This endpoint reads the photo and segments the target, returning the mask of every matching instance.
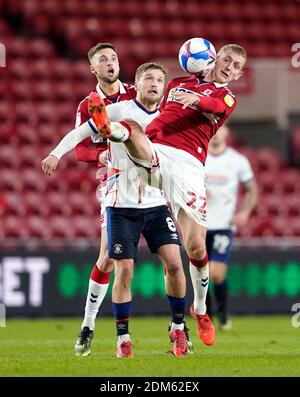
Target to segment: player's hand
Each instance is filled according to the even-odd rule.
[[[177,92],[174,95],[175,100],[176,100],[180,102],[183,104],[182,108],[185,109],[189,106],[192,105],[198,105],[200,99],[198,95],[185,92],[179,92],[181,91]]]
[[[239,228],[239,227],[246,225],[249,219],[250,214],[248,210],[242,210],[238,212],[234,215],[234,216],[232,220],[232,224]]]
[[[107,165],[108,163],[108,150],[107,150],[103,151],[103,152],[99,154],[98,159],[98,161],[102,164]]]
[[[49,175],[52,175],[53,172],[57,167],[59,160],[56,156],[53,155],[49,155],[49,156],[42,160],[41,165],[42,170],[45,174]]]

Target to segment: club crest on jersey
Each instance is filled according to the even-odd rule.
[[[113,248],[113,252],[116,254],[121,254],[123,251],[123,246],[121,244],[117,243],[115,244],[114,244]]]

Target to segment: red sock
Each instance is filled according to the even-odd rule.
[[[110,280],[110,278],[111,272],[104,272],[98,269],[99,268],[95,265],[91,273],[90,279],[99,284],[108,284]]]
[[[200,260],[195,259],[190,257],[189,258],[190,263],[194,265],[195,267],[200,268],[206,266],[208,262],[208,257],[207,252],[204,257]]]

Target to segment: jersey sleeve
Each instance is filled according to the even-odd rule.
[[[99,154],[105,149],[102,144],[100,147],[94,143],[90,137],[88,137],[78,144],[75,149],[75,155],[77,160],[86,162],[90,163],[94,163],[98,164]],[[89,120],[90,116],[88,112],[88,100],[86,97],[79,105],[77,110],[75,127],[77,128],[81,125]]]
[[[222,101],[222,106],[224,107],[224,111],[220,114],[217,115],[217,121],[215,125],[216,132],[222,125],[223,125],[230,115],[234,110],[236,106],[236,99],[234,95],[228,90],[224,88],[224,89],[218,91],[216,96],[214,97],[217,98],[221,103]]]
[[[235,109],[236,105],[236,99],[235,97],[229,90],[225,89],[219,91],[217,96],[215,97],[218,99],[223,103],[224,107],[224,109],[228,115]]]
[[[75,128],[77,128],[81,125],[89,120],[90,118],[88,111],[88,105],[87,98],[85,98],[78,106],[76,114]]]

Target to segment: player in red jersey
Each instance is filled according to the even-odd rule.
[[[194,292],[194,302],[190,310],[191,315],[196,321],[200,339],[207,345],[212,345],[215,340],[215,329],[206,311],[205,301],[208,288],[209,272],[208,260],[205,246],[206,228],[206,200],[204,168],[209,141],[212,137],[233,111],[236,105],[236,99],[226,85],[230,82],[240,78],[247,58],[245,50],[241,46],[230,44],[225,46],[219,51],[215,67],[202,79],[198,76],[194,76],[174,79],[169,82],[164,99],[161,105],[161,113],[149,125],[146,130],[149,139],[143,135],[140,127],[135,123],[129,120],[119,123],[110,123],[104,116],[99,124],[99,114],[104,107],[101,99],[93,95],[90,99],[90,105],[95,105],[91,114],[100,133],[104,126],[111,140],[123,142],[133,161],[147,169],[151,176],[151,183],[162,183],[162,187],[170,200],[173,212],[178,221],[182,231],[185,248],[188,254],[190,263],[190,271]]]
[[[75,346],[75,350],[76,354],[85,356],[90,354],[90,346],[95,324],[95,319],[99,308],[106,294],[109,285],[110,275],[113,269],[113,261],[109,260],[107,253],[107,234],[103,231],[106,227],[104,206],[101,204],[101,227],[102,231],[101,236],[99,257],[91,273],[85,309],[85,316],[82,324],[82,328]],[[136,90],[134,86],[123,83],[118,79],[120,70],[118,57],[115,47],[109,43],[99,43],[88,51],[88,57],[90,64],[90,69],[97,79],[97,85],[94,91],[101,97],[106,105],[126,100],[134,99],[136,96]],[[77,160],[81,161],[88,162],[101,168],[99,192],[101,196],[100,201],[104,200],[104,195],[106,188],[107,171],[106,167],[101,161],[101,155],[107,148],[107,144],[106,140],[99,136],[93,136],[92,138],[88,137],[77,145],[75,150]],[[89,95],[78,105],[76,120],[76,128],[90,119],[88,111],[88,101]],[[46,159],[51,168],[55,169],[58,163],[58,159],[54,156],[50,156]]]
[[[113,103],[132,99],[136,97],[136,90],[134,86],[123,83],[119,80],[120,67],[116,49],[111,43],[99,43],[88,51],[88,58],[90,62],[90,70],[95,76],[98,82],[94,91],[98,93],[104,101],[107,106]],[[97,261],[91,273],[88,292],[86,302],[84,319],[82,325],[82,330],[79,335],[76,345],[78,351],[77,354],[88,355],[90,350],[90,343],[95,325],[95,319],[99,308],[106,294],[109,285],[110,275],[113,269],[113,261],[110,261],[107,255],[107,236],[105,232],[101,232],[101,236],[99,256]],[[101,137],[92,138],[87,138],[76,146],[75,151],[77,160],[82,161],[89,162],[103,168],[100,174],[100,183],[99,190],[101,194],[100,200],[103,200],[106,189],[107,170],[105,165],[101,161],[101,155],[107,148],[107,141]],[[75,128],[76,128],[91,118],[88,112],[88,96],[78,105]],[[106,227],[104,206],[101,204],[101,213],[100,218],[102,231]]]
[[[115,47],[109,43],[98,43],[95,47],[91,48],[88,53],[88,57],[90,62],[90,69],[97,79],[98,83],[94,91],[98,93],[103,99],[106,106],[110,104],[126,100],[134,99],[136,96],[136,91],[135,86],[122,83],[119,79],[120,68],[117,53]],[[76,146],[76,156],[79,161],[90,162],[99,165],[99,155],[103,150],[103,146],[106,150],[106,143],[103,145],[103,138],[93,142],[91,138],[87,138]],[[78,107],[75,127],[77,128],[90,119],[88,111],[88,96],[81,101]]]

